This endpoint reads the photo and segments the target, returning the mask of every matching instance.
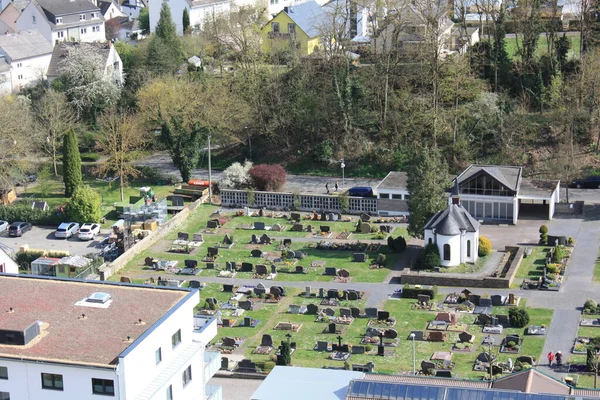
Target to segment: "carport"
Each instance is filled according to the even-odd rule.
[[[524,219],[545,219],[552,220],[555,210],[555,204],[559,202],[560,185],[560,181],[556,180],[534,179],[523,179],[521,183],[517,197],[519,204],[519,218]]]

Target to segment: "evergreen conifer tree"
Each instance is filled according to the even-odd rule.
[[[63,179],[65,187],[65,196],[70,198],[75,190],[82,182],[81,159],[78,147],[77,137],[75,131],[71,128],[64,137],[63,142]]]

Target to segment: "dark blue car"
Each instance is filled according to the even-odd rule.
[[[571,183],[570,187],[575,188],[592,188],[596,189],[596,188],[600,189],[600,176],[590,176],[580,180],[576,180]]]

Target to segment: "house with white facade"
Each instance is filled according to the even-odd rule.
[[[147,7],[147,0],[122,0],[121,6],[121,10],[125,13],[125,15],[131,18],[138,18],[140,13],[141,9]]]
[[[205,384],[221,365],[220,353],[205,352],[206,345],[217,333],[217,320],[209,317],[197,324],[193,312],[199,301],[198,290],[191,289],[71,280],[19,275],[0,275],[0,394],[0,400],[65,399],[89,400],[101,398],[130,399],[187,399],[220,400],[222,396],[220,387],[210,387]]]
[[[19,272],[18,265],[12,257],[10,253],[2,248],[0,248],[0,273],[18,274]]]
[[[374,191],[377,195],[377,204],[378,214],[382,216],[405,216],[409,215],[408,203],[407,203],[410,196],[407,187],[407,172],[392,171],[375,187]]]
[[[10,72],[8,75],[8,82],[5,88],[10,92],[15,92],[20,90],[29,84],[33,84],[45,79],[46,73],[51,60],[53,47],[51,43],[44,38],[39,32],[35,31],[23,31],[17,34],[0,35],[0,54],[10,68]]]
[[[69,51],[74,48],[79,48],[86,45],[91,51],[97,52],[102,55],[103,60],[105,60],[104,71],[105,75],[114,74],[115,80],[121,84],[124,82],[123,69],[123,63],[115,47],[110,42],[104,43],[91,43],[69,42],[62,42],[57,44],[54,48],[47,73],[47,77],[49,82],[61,75],[63,67],[68,63]]]
[[[109,0],[107,1],[99,1],[98,6],[103,17],[105,21],[115,18],[119,17],[123,17],[127,16],[122,10],[117,0]]]
[[[97,5],[87,0],[32,0],[22,12],[17,21],[18,31],[29,30],[38,30],[46,39],[52,43],[63,41],[102,42],[106,41],[104,19]]]
[[[223,0],[169,0],[167,3],[170,9],[175,26],[179,35],[183,35],[183,10],[187,8],[189,15],[191,28],[197,30],[201,30],[207,18],[217,15],[230,12],[232,4],[237,5],[237,1]],[[165,0],[149,0],[149,9],[150,31],[154,32],[160,18],[160,12],[162,4]]]

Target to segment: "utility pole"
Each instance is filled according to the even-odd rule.
[[[212,180],[211,159],[211,136],[212,135],[208,134],[208,169],[209,189],[209,204],[212,204]]]

